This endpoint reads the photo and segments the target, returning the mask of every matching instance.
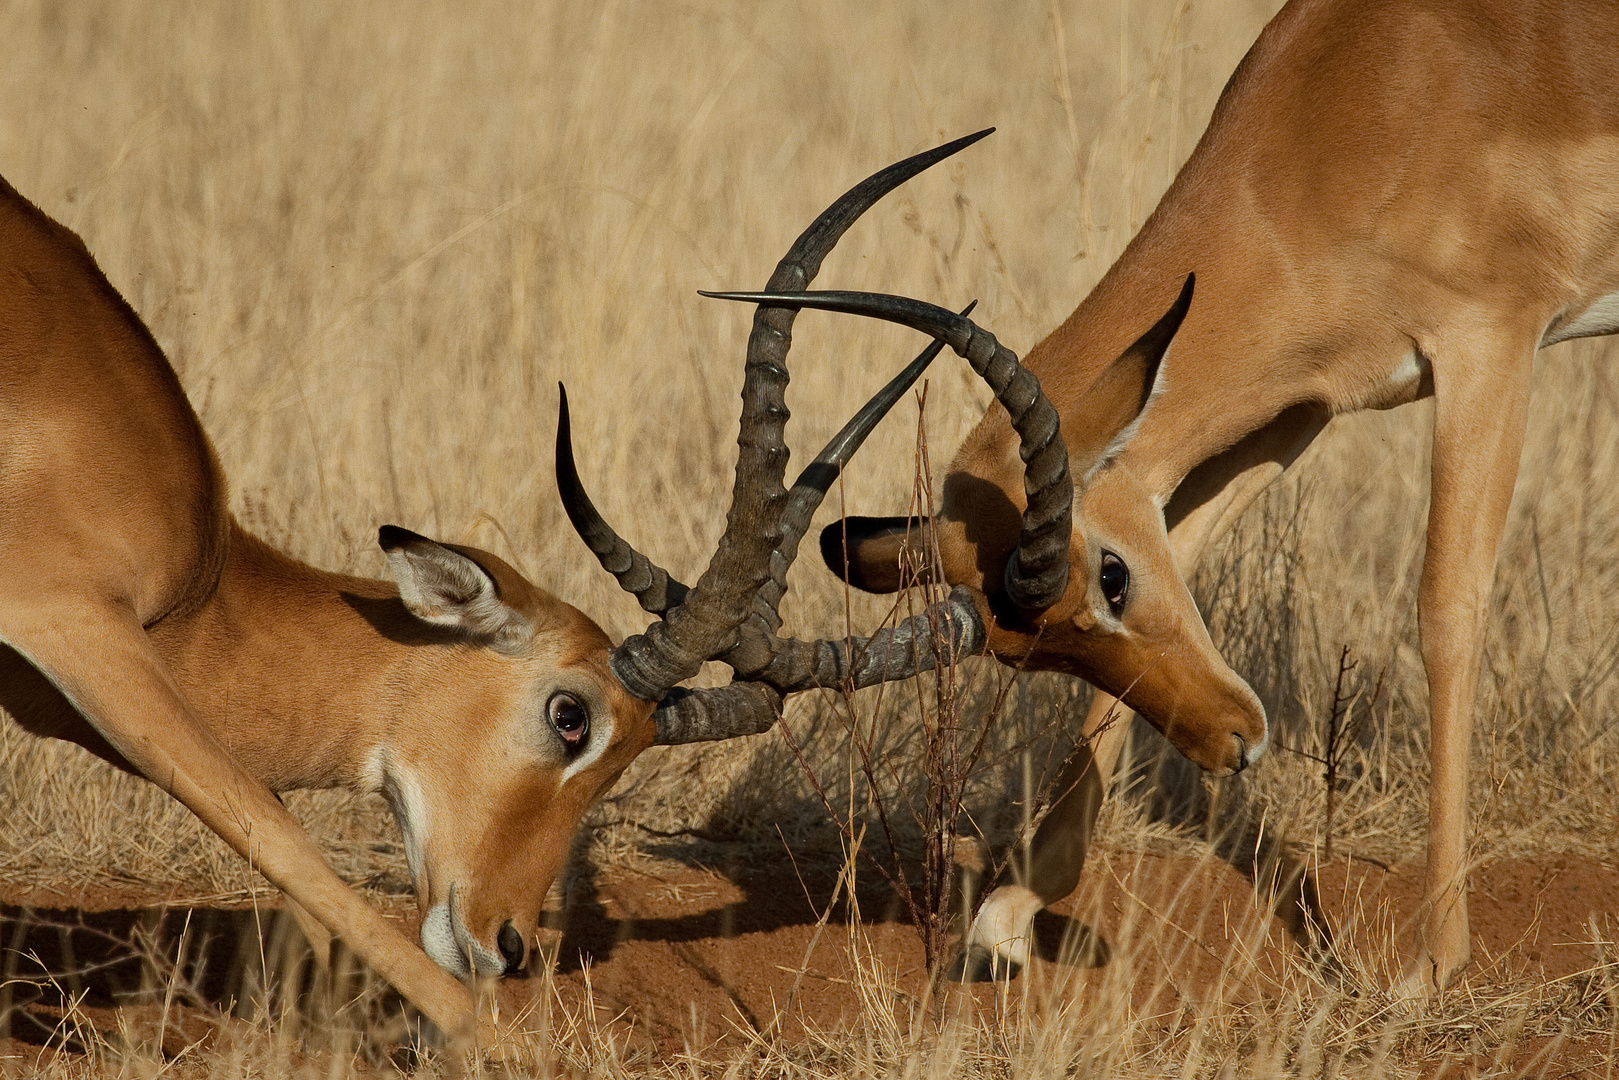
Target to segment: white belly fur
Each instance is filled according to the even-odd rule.
[[[1576,338],[1606,335],[1619,332],[1619,292],[1600,297],[1571,318],[1568,310],[1561,313],[1547,326],[1540,343],[1541,347]]]
[[[1431,367],[1427,358],[1413,349],[1401,357],[1386,377],[1351,398],[1350,409],[1390,409],[1419,399],[1427,388],[1431,388]]]

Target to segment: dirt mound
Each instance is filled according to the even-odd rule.
[[[763,1034],[788,1041],[842,1030],[856,1033],[882,1016],[907,1016],[929,990],[923,948],[884,881],[857,882],[853,902],[831,872],[802,872],[785,856],[710,869],[659,863],[657,869],[608,868],[573,879],[571,904],[546,937],[556,976],[507,979],[497,990],[501,1009],[547,1011],[547,1022],[616,1027],[627,1047],[649,1059],[721,1053]],[[1239,876],[1219,862],[1189,857],[1104,851],[1091,860],[1079,893],[1039,921],[1040,957],[1012,983],[950,987],[945,1005],[985,1013],[1041,1013],[1124,989],[1132,1016],[1172,1036],[1176,1025],[1211,1005],[1234,1011],[1298,994],[1323,1000],[1333,995]],[[176,904],[136,892],[101,889],[74,897],[10,891],[0,912],[11,980],[8,1055],[26,1057],[62,1037],[67,999],[95,1024],[116,1025],[119,1008],[151,1011],[166,982],[145,956],[172,957],[185,938],[184,993],[170,996],[173,1051],[204,1026],[207,1013],[245,1015],[241,989],[297,941],[288,921],[274,911],[231,903]],[[1475,963],[1457,1000],[1483,993],[1517,995],[1523,1013],[1574,1009],[1599,941],[1613,941],[1619,868],[1568,856],[1496,861],[1474,872],[1471,897]],[[1320,888],[1350,984],[1393,970],[1389,941],[1405,945],[1421,888],[1421,866],[1340,861],[1321,869]],[[1476,1011],[1448,1026],[1442,1014],[1414,1030],[1416,1058],[1476,1067],[1491,1063],[1570,1076],[1606,1063],[1606,1040],[1548,1036],[1545,1027],[1481,1031]],[[1380,990],[1349,985],[1350,996],[1374,997]]]

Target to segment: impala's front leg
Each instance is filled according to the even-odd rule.
[[[1031,954],[1033,920],[1038,911],[1068,897],[1077,885],[1091,843],[1094,824],[1135,713],[1105,691],[1096,690],[1084,723],[1082,739],[1064,764],[1052,791],[1052,802],[1031,842],[1026,865],[1015,862],[1016,882],[1000,886],[985,899],[969,931],[955,977],[978,980],[1015,973]],[[1305,404],[1284,410],[1271,422],[1192,472],[1179,486],[1166,509],[1169,545],[1182,580],[1190,577],[1209,542],[1227,532],[1247,508],[1295,460],[1329,421],[1326,411]],[[1328,937],[1312,888],[1298,867],[1287,867],[1266,883],[1283,920],[1297,939],[1325,948]],[[1267,860],[1252,848],[1234,860],[1252,880]]]
[[[1053,787],[1051,805],[1031,839],[1028,850],[1011,855],[1013,881],[999,886],[986,898],[973,919],[951,977],[965,982],[1012,978],[1028,962],[1033,950],[1033,921],[1038,912],[1074,892],[1092,839],[1096,817],[1113,773],[1132,714],[1128,708],[1099,691],[1094,696],[1080,739],[1066,760]]]
[[[1466,897],[1467,819],[1467,773],[1472,719],[1497,548],[1513,492],[1524,435],[1535,335],[1494,332],[1486,334],[1445,336],[1423,348],[1432,359],[1435,383],[1431,494],[1425,557],[1418,600],[1421,649],[1430,689],[1431,743],[1430,825],[1420,950],[1397,990],[1404,997],[1426,997],[1446,987],[1471,960]]]
[[[0,637],[42,672],[127,762],[182,803],[269,880],[362,957],[453,1040],[479,1035],[487,1044],[496,1036],[492,1026],[478,1032],[474,1000],[465,987],[436,965],[398,929],[351,891],[327,864],[319,848],[275,796],[232,758],[182,695],[132,612],[118,603],[55,600],[37,593],[20,599],[0,594]]]

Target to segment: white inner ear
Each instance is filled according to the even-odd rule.
[[[527,618],[501,601],[493,580],[474,561],[434,543],[413,543],[387,552],[390,569],[407,609],[424,622],[461,631],[475,637],[488,639],[495,647],[507,652],[522,646],[533,630]]]
[[[1098,472],[1111,465],[1136,434],[1147,411],[1166,388],[1166,375],[1170,353],[1175,345],[1172,340],[1160,360],[1151,390],[1137,415],[1115,435],[1084,476],[1079,486],[1083,488],[1088,485]]]

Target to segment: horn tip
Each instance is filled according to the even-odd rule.
[[[761,304],[775,302],[787,302],[794,298],[792,293],[735,291],[721,291],[699,290],[699,295],[709,298]]]
[[[568,440],[571,436],[571,426],[569,401],[566,389],[563,383],[559,381],[558,386],[559,394],[557,435],[559,446]]]

